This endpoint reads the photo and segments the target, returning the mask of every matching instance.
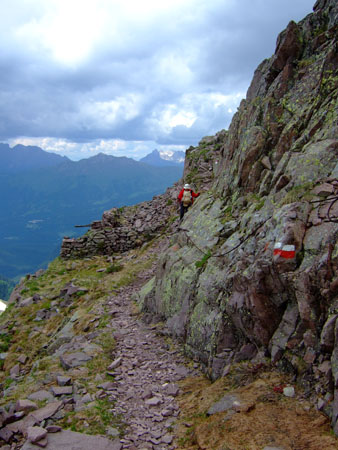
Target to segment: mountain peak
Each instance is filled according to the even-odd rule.
[[[185,152],[181,151],[161,150],[154,149],[153,151],[141,159],[140,158],[140,162],[155,166],[162,167],[171,165],[182,166],[183,168],[185,156]]]

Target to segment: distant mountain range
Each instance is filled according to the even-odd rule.
[[[156,167],[124,157],[117,157],[101,154],[75,162],[35,147],[17,146],[11,149],[5,144],[0,144],[0,151],[0,229],[0,275],[10,278],[18,277],[30,273],[45,265],[58,254],[63,236],[74,236],[85,233],[85,229],[76,229],[73,225],[86,224],[97,219],[105,210],[126,205],[130,205],[149,199],[164,191],[182,176],[182,166]]]
[[[185,158],[185,152],[181,151],[158,151],[156,148],[154,151],[144,157],[139,161],[147,164],[159,167],[178,166],[183,167]]]
[[[16,173],[23,172],[28,170],[44,168],[53,167],[62,163],[62,162],[71,161],[66,157],[44,151],[40,147],[17,145],[11,149],[8,144],[0,143],[0,174],[5,173]]]

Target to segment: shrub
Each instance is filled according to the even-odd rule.
[[[121,271],[123,269],[123,265],[117,264],[111,264],[111,265],[107,267],[106,272],[107,273],[113,273]]]

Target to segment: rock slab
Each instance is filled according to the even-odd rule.
[[[238,397],[234,395],[226,395],[220,400],[212,405],[209,409],[207,413],[208,415],[212,415],[218,413],[224,412],[228,410],[233,408],[234,403],[239,401]]]
[[[48,434],[48,444],[45,448],[49,450],[121,450],[122,446],[119,440],[112,441],[100,436],[92,436],[66,430],[64,430],[59,433],[52,434]],[[35,450],[38,448],[28,441],[23,445],[22,450]]]

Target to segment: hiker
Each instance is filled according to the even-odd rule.
[[[182,220],[185,213],[192,204],[193,204],[194,198],[197,198],[200,194],[201,193],[196,193],[192,190],[190,185],[189,184],[185,184],[183,188],[180,192],[178,196],[178,200],[180,204],[180,220]]]

